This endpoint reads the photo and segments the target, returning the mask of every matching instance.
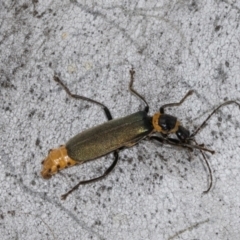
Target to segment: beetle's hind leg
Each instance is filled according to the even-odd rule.
[[[69,89],[62,81],[56,73],[54,73],[54,77],[53,78],[56,82],[60,84],[69,96],[75,99],[76,99],[80,100],[79,99],[93,103],[98,105],[102,107],[104,111],[107,118],[107,120],[111,120],[113,119],[110,111],[105,105],[97,101],[84,96],[77,95],[72,93],[71,92]]]
[[[115,150],[117,151],[114,151],[114,160],[112,164],[110,166],[104,173],[104,174],[98,177],[92,179],[81,181],[70,190],[66,193],[61,196],[61,199],[64,200],[66,199],[68,195],[72,193],[74,191],[78,189],[80,185],[82,185],[94,182],[102,179],[108,175],[113,170],[117,163],[119,158],[119,153],[118,155],[119,150]]]

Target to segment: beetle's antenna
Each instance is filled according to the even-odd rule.
[[[105,113],[108,120],[111,120],[112,118],[112,116],[108,108],[103,104],[95,100],[91,99],[87,97],[82,96],[74,94],[72,94],[68,87],[63,83],[57,75],[58,74],[54,73],[54,77],[53,78],[56,82],[60,84],[69,96],[76,99],[80,99],[86,101],[96,104],[102,107]]]
[[[238,102],[231,100],[229,101],[227,101],[218,106],[217,108],[213,110],[211,114],[209,114],[209,115],[197,129],[191,134],[190,139],[190,140],[195,142],[198,145],[195,139],[193,139],[196,134],[205,126],[207,122],[221,107],[232,104],[237,104],[240,108],[240,104]],[[205,194],[209,192],[212,186],[213,179],[212,175],[212,171],[208,161],[205,155],[201,149],[200,150],[200,151],[202,155],[208,169],[210,178],[210,183],[208,189],[203,192],[203,194]]]
[[[231,101],[227,101],[218,106],[217,108],[212,111],[212,112],[203,122],[191,135],[190,138],[192,138],[205,126],[207,122],[221,107],[232,104],[237,104],[240,108],[240,104],[236,101],[230,100]]]
[[[213,179],[212,175],[212,171],[209,163],[203,151],[208,152],[209,152],[214,155],[215,151],[210,149],[205,148],[203,144],[198,144],[195,139],[191,139],[195,144],[188,143],[184,143],[177,139],[171,138],[162,138],[158,136],[151,136],[150,139],[153,139],[158,141],[162,143],[163,144],[170,144],[168,145],[178,146],[183,148],[187,148],[191,150],[193,149],[197,149],[200,150],[201,153],[205,162],[209,173],[210,179],[210,183],[208,189],[203,192],[205,194],[209,192],[212,186]]]
[[[210,181],[209,186],[207,190],[203,191],[203,194],[207,194],[210,190],[212,187],[213,178],[212,175],[212,171],[209,163],[207,159],[205,153],[204,155],[203,149],[200,149],[200,151],[202,155],[206,165],[207,166],[210,178]],[[195,141],[197,140],[192,140],[196,143],[195,144],[199,146],[199,144]]]
[[[134,76],[135,72],[133,68],[129,71],[130,73],[131,78],[130,76],[129,90],[143,101],[145,104],[146,105],[144,111],[148,113],[149,109],[149,106],[144,97],[140,95],[137,91],[133,89]]]
[[[210,190],[212,188],[212,184],[213,180],[211,166],[210,168],[209,162],[208,162],[206,157],[202,150],[200,150],[200,151],[207,166],[209,172],[210,180],[209,186],[207,190],[203,191],[203,194],[207,194]]]
[[[170,137],[164,138],[157,136],[152,136],[148,138],[152,140],[153,139],[160,142],[160,143],[164,144],[173,145],[171,146],[176,146],[184,148],[193,149],[197,149],[201,151],[205,151],[210,153],[213,154],[215,153],[215,151],[204,147],[204,145],[198,144],[185,143],[180,141],[180,140],[173,138],[168,138]],[[191,140],[193,140],[192,138]]]

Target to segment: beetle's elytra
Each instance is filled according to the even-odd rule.
[[[118,153],[120,149],[133,146],[142,139],[147,137],[150,139],[156,140],[162,143],[192,149],[199,149],[207,165],[210,175],[210,181],[209,186],[205,193],[209,191],[212,185],[212,172],[205,156],[204,151],[207,151],[213,154],[215,152],[204,147],[204,144],[198,144],[194,138],[194,137],[216,111],[225,105],[236,104],[240,107],[239,103],[235,101],[229,101],[225,102],[216,108],[196,130],[191,134],[187,129],[182,126],[180,121],[175,117],[171,115],[165,114],[165,108],[168,107],[178,106],[182,104],[188,96],[189,96],[194,92],[191,90],[185,95],[180,102],[167,104],[163,105],[157,113],[152,116],[148,115],[149,106],[144,98],[132,88],[133,83],[134,71],[132,68],[130,71],[131,78],[129,86],[130,91],[140,98],[145,103],[145,107],[143,111],[140,111],[124,117],[113,120],[109,109],[101,103],[86,97],[72,94],[55,73],[54,80],[56,81],[62,86],[69,96],[94,103],[102,107],[107,117],[108,122],[102,124],[84,131],[75,136],[64,145],[57,149],[50,150],[48,155],[43,162],[41,174],[43,178],[48,179],[54,174],[67,167],[82,163],[94,159],[98,158],[111,152],[114,152],[114,161],[104,173],[104,174],[96,178],[80,182],[68,192],[61,197],[65,200],[67,196],[81,185],[102,179],[111,172],[117,163],[118,159]],[[177,138],[169,137],[172,134],[176,134]]]

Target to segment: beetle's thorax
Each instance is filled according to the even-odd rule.
[[[167,114],[155,113],[152,118],[152,124],[154,128],[154,130],[163,134],[166,134],[175,133],[178,131],[180,124],[176,117],[172,116]]]

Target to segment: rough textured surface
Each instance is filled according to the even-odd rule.
[[[197,136],[197,141],[217,151],[213,156],[207,155],[213,171],[213,188],[209,194],[202,196],[202,191],[208,187],[208,174],[198,151],[191,152],[146,141],[120,153],[120,162],[112,174],[103,181],[82,187],[63,202],[59,197],[80,180],[100,175],[112,160],[112,155],[67,170],[49,180],[44,180],[40,177],[41,163],[50,148],[55,148],[82,130],[106,121],[102,109],[87,102],[70,100],[61,88],[53,80],[54,72],[58,73],[72,91],[105,103],[111,110],[114,117],[127,115],[143,108],[142,102],[128,92],[129,70],[133,65],[136,71],[135,88],[146,97],[152,114],[163,104],[180,100],[189,89],[195,89],[195,94],[180,107],[170,109],[169,113],[178,116],[191,131],[200,124],[215,106],[227,99],[240,99],[240,66],[239,62],[240,54],[239,29],[240,9],[239,1],[147,1],[58,1],[1,1],[0,70],[0,140],[1,144],[0,159],[0,235],[2,239],[151,239],[238,239],[240,234],[239,226],[240,208],[240,132],[239,127],[240,109],[233,105],[224,107]]]

